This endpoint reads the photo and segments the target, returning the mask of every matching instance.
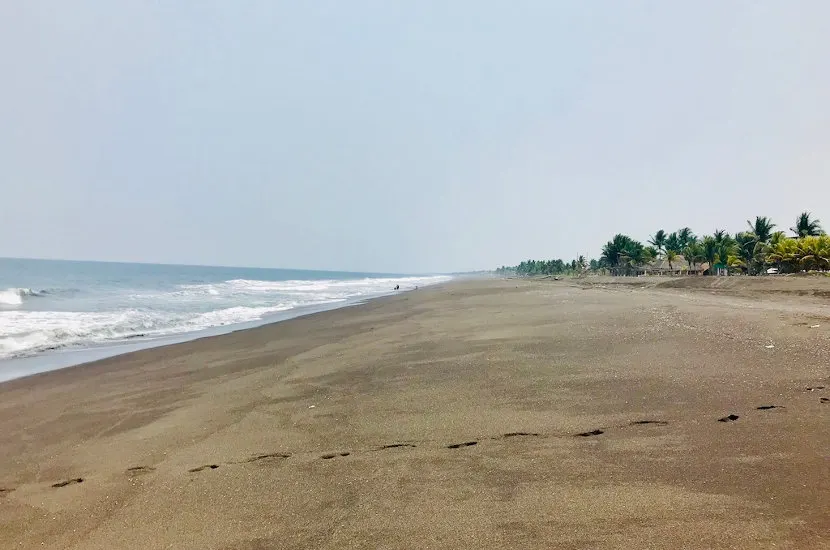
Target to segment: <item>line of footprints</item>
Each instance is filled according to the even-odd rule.
[[[568,437],[587,438],[601,435],[605,433],[605,429],[596,429],[573,434],[546,434],[518,431],[487,438],[491,440],[503,440],[524,437],[537,437],[541,438]],[[289,459],[293,456],[303,454],[313,454],[308,452],[293,453],[275,452],[256,455],[241,461],[224,463],[230,465]],[[373,452],[404,448],[413,448],[431,442],[426,441],[392,443],[357,452]],[[640,420],[614,427],[619,428],[637,426],[667,426],[668,422],[660,420]],[[126,473],[132,477],[153,472],[155,468],[148,466],[134,466],[127,469]],[[452,450],[461,449],[478,445],[480,440],[471,440],[445,445],[444,448]],[[342,451],[319,455],[319,459],[326,460],[347,457],[351,455],[356,451]],[[51,487],[60,488],[83,483],[85,478],[77,477],[54,483]],[[218,469],[221,464],[206,464],[189,469],[188,472],[193,473]],[[717,422],[725,423],[737,421],[741,417],[733,413],[717,419]],[[761,411],[786,408],[779,405],[762,405],[755,408]],[[805,388],[804,392],[813,392],[826,390],[826,386],[819,385]],[[0,497],[7,495],[15,489],[0,487]],[[819,403],[830,404],[830,397],[819,397]]]

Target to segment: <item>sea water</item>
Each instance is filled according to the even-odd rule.
[[[163,344],[175,335],[179,340],[197,336],[218,327],[233,328],[282,319],[318,309],[337,307],[390,293],[398,285],[402,291],[447,281],[450,276],[418,276],[278,269],[192,266],[15,259],[0,259],[0,380],[26,373],[26,369],[3,372],[3,363],[18,358],[52,355],[63,350],[80,350],[106,347],[110,356],[122,346],[140,341],[145,348],[157,340]],[[37,361],[37,371],[48,370],[50,359]],[[55,366],[65,366],[67,360],[51,360]]]

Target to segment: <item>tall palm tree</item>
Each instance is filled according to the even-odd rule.
[[[644,246],[640,242],[630,239],[621,252],[621,257],[626,267],[626,271],[628,272],[635,267],[641,265],[645,262]]]
[[[680,242],[682,248],[686,248],[690,244],[696,242],[697,238],[689,227],[684,227],[678,231],[678,238]]]
[[[692,242],[689,242],[683,250],[683,255],[689,265],[690,269],[694,269],[697,263],[702,257],[702,252],[700,244],[697,243],[696,237]]]
[[[626,235],[617,234],[603,246],[601,258],[610,268],[617,268],[620,264],[620,257],[625,247],[632,239]]]
[[[771,222],[771,219],[765,216],[756,216],[754,224],[747,219],[747,223],[752,233],[757,237],[757,241],[761,243],[766,243],[772,238],[772,231],[775,226],[775,224]]]
[[[702,256],[709,264],[710,275],[711,273],[712,275],[718,255],[719,242],[712,236],[705,236],[701,242]]]
[[[825,234],[820,225],[820,220],[816,219],[811,219],[811,214],[808,212],[802,212],[796,220],[796,225],[790,229],[799,238],[807,236],[817,236]]]
[[[682,248],[681,242],[677,232],[673,232],[667,236],[665,241],[664,248],[666,251],[671,250],[677,253],[679,253]]]
[[[666,239],[666,234],[664,230],[660,228],[655,234],[648,242],[650,244],[657,248],[658,251],[662,251],[665,245]]]
[[[673,272],[673,267],[672,263],[678,256],[678,252],[674,250],[668,249],[665,254],[665,257],[668,262],[671,271]]]
[[[738,249],[738,253],[747,269],[751,272],[753,268],[753,261],[756,256],[756,250],[759,245],[758,236],[753,232],[744,232],[736,234],[735,239]]]
[[[728,238],[728,233],[724,230],[716,229],[714,232],[713,237],[715,241],[719,244],[726,238]]]
[[[732,259],[735,255],[737,251],[736,242],[726,233],[718,245],[718,255],[720,263],[726,266],[731,265]]]

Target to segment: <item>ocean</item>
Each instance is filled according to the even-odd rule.
[[[388,294],[398,285],[401,291],[448,281],[449,275],[420,276],[256,268],[215,267],[20,259],[0,259],[0,381],[10,378],[135,349],[288,318],[309,312],[354,304],[363,300]],[[66,352],[79,351],[93,352],[68,356]]]

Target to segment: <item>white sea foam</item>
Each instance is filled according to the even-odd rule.
[[[312,300],[325,296],[332,298],[347,298],[358,296],[372,295],[388,291],[398,285],[404,290],[447,281],[450,277],[440,276],[430,277],[372,278],[337,280],[302,280],[268,281],[237,279],[227,281],[223,283],[205,284],[181,285],[182,293],[204,294],[224,296],[279,294],[307,297]]]
[[[371,278],[348,280],[309,280],[267,281],[236,279],[218,283],[181,285],[173,290],[146,291],[125,293],[115,302],[119,305],[100,311],[46,311],[26,309],[23,301],[30,296],[51,296],[25,288],[12,288],[0,292],[0,301],[5,307],[0,310],[0,358],[33,355],[44,351],[69,347],[85,347],[140,338],[151,338],[192,332],[217,327],[259,321],[273,314],[301,307],[352,301],[388,293],[398,284],[402,290],[448,281],[450,277],[408,277],[404,278]]]
[[[4,290],[0,290],[0,305],[13,306],[20,306],[23,302],[24,298],[31,296],[39,296],[43,293],[27,288],[9,288]]]

